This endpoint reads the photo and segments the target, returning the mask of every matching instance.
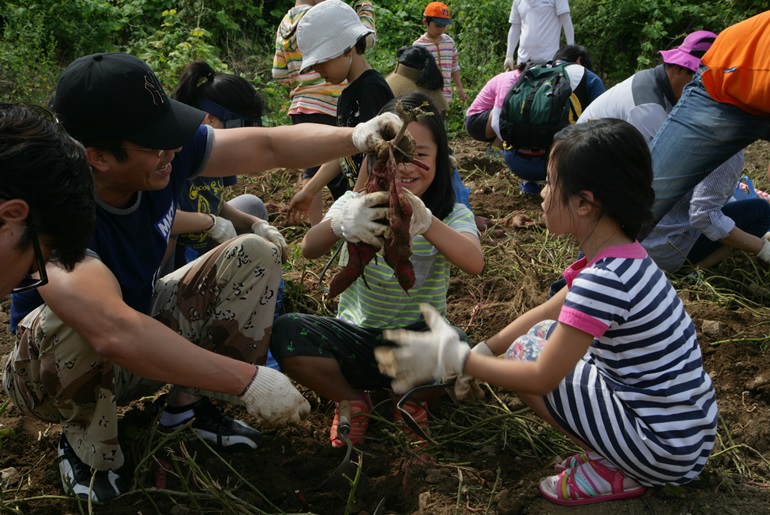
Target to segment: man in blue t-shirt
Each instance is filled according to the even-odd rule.
[[[161,404],[160,427],[170,431],[193,419],[192,428],[204,439],[219,447],[257,448],[262,434],[242,422],[225,416],[206,399],[213,396],[243,404],[252,416],[275,423],[294,422],[309,411],[309,404],[284,375],[265,366],[276,295],[288,247],[279,232],[262,219],[253,224],[252,231],[224,243],[171,274],[159,278],[159,271],[179,198],[189,179],[202,175],[216,177],[259,172],[278,167],[302,168],[357,152],[372,153],[385,134],[396,133],[398,121],[382,117],[356,129],[304,124],[293,127],[218,129],[200,125],[205,113],[168,98],[156,76],[144,62],[127,54],[96,54],[77,59],[64,70],[58,82],[53,106],[68,132],[85,146],[94,181],[97,200],[96,224],[86,258],[70,272],[48,266],[50,283],[31,294],[14,295],[12,319],[18,341],[4,372],[3,384],[11,399],[24,413],[63,426],[59,446],[61,480],[67,493],[100,501],[116,497],[128,487],[119,470],[125,461],[118,439],[117,403],[141,383],[174,385]]]

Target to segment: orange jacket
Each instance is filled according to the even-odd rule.
[[[770,116],[770,10],[731,26],[720,33],[712,46],[702,59],[702,64],[709,68],[702,73],[704,87],[711,97],[718,102],[732,104],[754,115]]]

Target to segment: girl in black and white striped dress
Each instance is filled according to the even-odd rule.
[[[494,336],[467,352],[429,307],[422,309],[432,334],[420,336],[403,331],[390,332],[384,336],[399,345],[376,353],[382,370],[394,377],[393,388],[404,390],[419,378],[437,371],[445,378],[462,374],[515,391],[535,412],[575,441],[585,451],[556,464],[557,473],[540,482],[541,492],[551,501],[562,504],[581,504],[640,496],[650,486],[686,484],[700,474],[715,444],[717,409],[713,385],[703,366],[693,323],[669,281],[634,238],[651,215],[653,200],[651,158],[646,141],[636,129],[622,120],[604,119],[567,127],[557,134],[548,161],[547,185],[542,193],[545,224],[551,233],[575,236],[585,256],[565,270],[566,287],[541,305],[525,313]]]

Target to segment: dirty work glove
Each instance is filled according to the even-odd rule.
[[[293,385],[287,376],[268,367],[257,366],[255,376],[240,398],[249,413],[255,417],[261,422],[266,422],[276,425],[299,422],[301,418],[310,412],[310,406],[308,402]]]
[[[426,323],[431,330],[424,332],[402,330],[385,330],[383,334],[385,339],[396,343],[397,347],[375,347],[375,355],[381,372],[394,378],[391,385],[395,393],[404,393],[417,385],[433,381],[439,378],[450,380],[461,373],[470,348],[467,344],[461,341],[457,333],[431,305],[423,303],[420,308]]]
[[[770,263],[770,233],[769,231],[762,239],[764,243],[763,247],[757,255],[758,258],[766,263]]]
[[[236,237],[237,234],[232,222],[225,218],[209,214],[213,221],[213,226],[208,230],[209,236],[218,243],[224,242]]]
[[[448,392],[455,401],[471,403],[483,400],[485,395],[478,383],[474,378],[462,372],[455,380],[454,388]],[[485,341],[481,341],[471,348],[471,353],[487,356],[495,357],[493,352],[488,346]]]
[[[422,200],[407,189],[403,187],[402,192],[404,193],[412,208],[412,213],[409,230],[411,237],[423,234],[428,231],[431,225],[433,218],[432,212],[424,204]]]
[[[352,243],[363,242],[371,245],[379,249],[383,246],[384,237],[389,229],[388,225],[378,220],[387,220],[389,208],[389,192],[382,191],[368,194],[360,194],[350,200],[338,211],[331,216],[331,229],[336,236]]]
[[[402,121],[400,117],[394,113],[390,112],[386,112],[356,126],[352,136],[353,143],[360,152],[368,154],[377,154],[380,146],[385,142],[394,138],[402,126]]]
[[[504,63],[504,67],[505,71],[512,71],[516,68],[516,64],[513,56],[506,56]]]
[[[267,221],[259,219],[251,225],[251,231],[255,234],[264,238],[277,247],[281,255],[281,260],[283,264],[287,261],[289,253],[289,247],[281,233],[274,227],[270,225]]]

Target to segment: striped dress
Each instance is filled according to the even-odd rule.
[[[564,275],[570,288],[558,321],[594,335],[594,341],[573,372],[564,379],[555,390],[546,396],[546,405],[557,422],[644,485],[683,484],[693,480],[701,472],[714,446],[717,420],[717,406],[712,381],[703,368],[700,350],[693,324],[676,292],[664,275],[636,241],[628,245],[605,249],[589,264],[583,258],[571,266]]]
[[[291,89],[290,96],[291,104],[287,115],[308,114],[322,114],[335,117],[337,102],[345,83],[337,85],[326,82],[318,73],[311,71],[300,73],[302,55],[297,45],[296,28],[299,22],[311,6],[301,5],[289,10],[282,20],[277,30],[272,70],[273,78]],[[353,5],[362,24],[375,31],[374,8],[369,0],[357,0]],[[373,33],[367,36],[367,48],[371,48],[377,39]]]
[[[442,34],[439,43],[431,41],[425,33],[412,44],[426,47],[433,55],[441,71],[444,82],[444,86],[442,91],[447,102],[451,102],[452,96],[452,73],[459,70],[458,54],[454,40],[446,34]]]

